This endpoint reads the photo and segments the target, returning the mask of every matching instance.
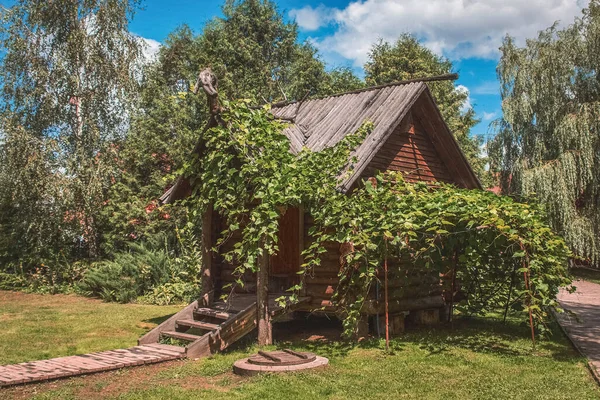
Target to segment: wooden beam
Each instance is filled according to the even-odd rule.
[[[211,249],[213,245],[212,235],[213,206],[209,205],[203,214],[202,225],[202,259],[201,282],[201,292],[199,302],[200,306],[209,307],[212,305],[214,298],[214,283],[212,273],[213,258]]]
[[[268,305],[268,281],[270,256],[263,245],[262,254],[259,259],[258,265],[256,295],[257,293],[257,311],[258,333],[258,342],[259,346],[272,345],[272,328],[271,317]]]
[[[298,213],[299,215],[299,222],[298,226],[299,232],[299,268],[302,268],[302,264],[304,263],[304,259],[302,253],[304,249],[305,244],[304,243],[304,236],[305,226],[304,222],[305,218],[305,212],[304,207],[300,204]],[[300,292],[300,296],[306,296],[306,280]]]

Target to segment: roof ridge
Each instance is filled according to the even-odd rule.
[[[456,73],[445,74],[420,78],[416,78],[407,80],[392,82],[385,84],[367,87],[350,91],[306,99],[289,101],[282,101],[270,104],[272,108],[279,108],[293,104],[302,103],[306,101],[317,100],[335,97],[338,97],[349,94],[355,94],[373,90],[376,90],[388,87],[407,85],[413,83],[432,82],[436,81],[457,80],[460,76]]]

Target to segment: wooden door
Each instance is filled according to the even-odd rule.
[[[278,253],[272,256],[270,260],[270,270],[271,280],[276,282],[279,281],[281,287],[287,285],[291,286],[296,282],[298,277],[297,273],[300,269],[300,262],[301,244],[302,240],[301,233],[302,226],[301,221],[302,214],[299,208],[294,207],[286,210],[285,214],[281,216],[279,222]]]

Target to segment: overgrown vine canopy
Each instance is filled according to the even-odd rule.
[[[486,191],[461,189],[448,185],[433,188],[421,183],[407,183],[400,173],[385,172],[366,182],[350,196],[338,191],[338,185],[352,170],[351,152],[373,128],[367,121],[357,132],[348,136],[335,146],[316,153],[304,148],[297,156],[290,152],[288,139],[282,132],[284,124],[274,120],[267,108],[254,109],[246,102],[224,103],[224,111],[218,116],[220,124],[202,133],[200,153],[186,172],[194,185],[194,194],[188,201],[199,217],[210,203],[227,223],[216,246],[223,244],[238,229],[242,238],[224,257],[236,267],[240,286],[245,272],[257,272],[259,257],[265,252],[276,254],[279,216],[289,207],[301,205],[316,223],[309,233],[312,239],[303,253],[305,262],[300,273],[304,278],[318,269],[325,242],[352,243],[352,251],[347,255],[339,273],[340,280],[334,300],[343,313],[348,331],[354,326],[370,287],[376,282],[385,260],[409,256],[413,263],[408,267],[443,274],[454,271],[468,297],[462,308],[468,312],[485,312],[502,305],[523,311],[527,320],[530,314],[538,333],[543,331],[549,308],[557,308],[556,296],[559,287],[570,284],[565,267],[570,253],[563,240],[546,225],[544,212],[537,205],[518,202],[508,197],[499,197]],[[301,288],[301,284],[289,289],[294,294]]]

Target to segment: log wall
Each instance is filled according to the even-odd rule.
[[[419,121],[407,116],[408,121],[399,125],[395,132],[390,136],[380,151],[374,156],[372,161],[362,174],[363,179],[374,176],[377,171],[391,170],[404,172],[406,180],[412,182],[423,181],[429,183],[439,182],[456,183],[435,148],[429,136]]]

